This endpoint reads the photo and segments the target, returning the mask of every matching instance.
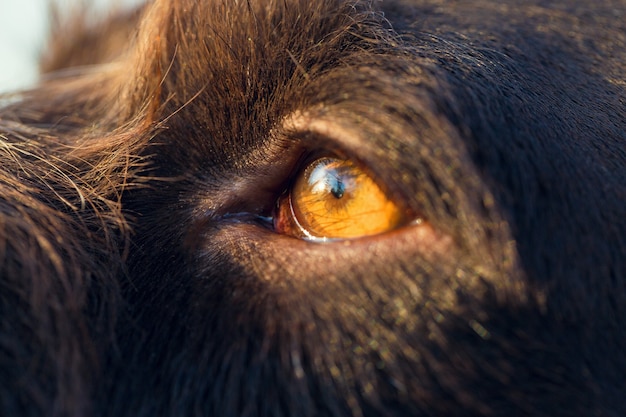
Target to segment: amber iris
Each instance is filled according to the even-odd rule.
[[[290,191],[279,203],[276,223],[279,231],[299,237],[310,238],[347,239],[379,234],[396,228],[405,220],[404,212],[392,201],[387,196],[368,174],[351,161],[332,157],[323,157],[312,162],[299,173]]]

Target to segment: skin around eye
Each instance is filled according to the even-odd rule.
[[[314,239],[348,239],[374,235],[395,229],[405,222],[405,212],[385,194],[369,175],[351,161],[333,157],[324,157],[315,160],[300,171],[291,188],[279,201],[274,223],[278,232],[298,237]]]

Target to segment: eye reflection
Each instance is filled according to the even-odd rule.
[[[405,222],[406,216],[403,210],[386,196],[381,189],[368,174],[351,161],[332,157],[323,157],[312,162],[299,173],[290,191],[279,200],[275,224],[278,232],[303,238],[320,239],[348,239],[379,234],[396,228]]]
[[[329,192],[337,199],[343,198],[346,188],[344,181],[351,181],[350,173],[345,167],[340,166],[340,161],[334,161],[328,157],[322,160],[319,160],[318,164],[308,167],[310,174],[307,180],[307,183],[312,193],[319,195],[324,196]]]

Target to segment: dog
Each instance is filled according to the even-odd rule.
[[[626,4],[621,0],[597,0],[592,2],[388,0],[156,0],[136,10],[93,22],[80,13],[57,24],[42,60],[42,79],[36,87],[3,98],[0,118],[0,416],[626,416],[626,110]]]

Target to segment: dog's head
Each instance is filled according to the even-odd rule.
[[[292,415],[620,415],[626,370],[625,340],[626,273],[624,69],[626,65],[623,8],[608,1],[586,6],[549,6],[479,1],[451,5],[437,2],[253,1],[158,1],[129,16],[112,18],[93,32],[81,25],[62,27],[44,66],[51,72],[37,89],[24,93],[0,112],[2,130],[0,284],[12,295],[0,300],[7,360],[0,359],[3,410],[33,414],[53,404],[58,415]]]

